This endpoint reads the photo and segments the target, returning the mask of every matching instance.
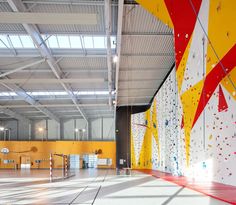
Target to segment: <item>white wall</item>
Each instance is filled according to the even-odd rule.
[[[114,140],[115,136],[115,122],[113,118],[103,118],[103,139],[106,140]]]
[[[11,135],[11,140],[27,140],[31,139],[38,140],[61,140],[59,139],[66,140],[115,140],[115,124],[113,118],[97,118],[95,119],[89,119],[89,133],[88,135],[86,121],[83,119],[77,119],[63,120],[59,123],[53,120],[36,120],[32,121],[32,125],[30,125],[21,121],[14,120],[4,121],[0,121],[0,126],[10,129]],[[0,132],[0,139],[3,139],[4,134]],[[78,130],[78,132],[75,132],[76,127]],[[61,123],[62,128],[59,127]],[[85,132],[81,131],[85,129]]]
[[[64,134],[63,138],[66,139],[68,139],[73,140],[74,138],[74,128],[75,130],[74,125],[74,120],[72,119],[73,120],[69,120],[63,123],[64,125]]]
[[[102,138],[102,119],[100,118],[96,118],[98,119],[91,119],[90,124],[90,136],[91,138],[101,140]]]
[[[182,126],[182,112],[184,116],[179,95],[176,90],[177,88],[175,74],[175,68],[169,76],[155,97],[156,103],[156,108],[152,106],[149,111],[152,115],[154,108],[157,112],[157,126],[160,148],[160,160],[158,160],[158,152],[156,147],[157,143],[153,140],[151,151],[152,151],[152,169],[169,172],[175,175],[184,175],[198,180],[209,181],[214,181],[235,186],[236,186],[236,165],[235,160],[236,134],[236,128],[235,124],[236,118],[236,102],[223,86],[222,87],[228,107],[228,108],[223,111],[218,111],[219,99],[219,91],[220,85],[218,85],[205,108],[193,127],[190,132],[190,142],[189,165],[187,164],[186,153],[186,146],[185,142],[186,138],[185,131],[185,126]],[[145,118],[144,112],[138,114],[132,115],[132,132],[134,144],[134,153],[136,160],[136,164],[138,164],[140,150],[144,141],[144,134],[146,131],[146,127],[142,126],[137,127],[136,124],[145,124],[144,120],[138,120]]]
[[[10,130],[10,138],[11,140],[15,140],[20,139],[18,140],[25,139],[29,139],[30,135],[31,135],[30,126],[29,124],[22,121],[12,120],[8,120],[6,121],[0,121],[0,126],[4,127],[5,128]],[[0,132],[0,139],[3,139],[3,132]]]
[[[33,127],[34,133],[33,131],[34,139],[39,140],[46,140],[47,138],[47,133],[46,120],[36,120],[38,121],[34,121],[33,123]]]
[[[82,119],[72,119],[63,122],[64,130],[64,137],[63,135],[64,140],[68,139],[73,140],[86,140],[88,139],[87,126],[86,121]],[[78,129],[78,132],[75,131],[75,129]],[[85,132],[81,131],[84,130],[85,130]]]
[[[51,120],[47,120],[48,126],[48,137],[49,141],[51,139],[60,139],[60,125],[57,121]]]
[[[97,118],[95,119],[91,119],[90,122],[90,135],[91,139],[104,140],[114,140],[115,138],[115,127],[114,118]]]
[[[18,135],[17,130],[17,120],[12,120],[10,121],[2,121],[0,122],[0,126],[10,130],[10,137],[12,140],[17,139],[18,136],[16,135]],[[4,138],[4,131],[0,131],[0,139],[3,140]],[[8,140],[7,138],[6,140]]]
[[[18,137],[19,140],[26,139],[27,139],[27,140],[31,138],[31,125],[22,121],[18,121],[18,135],[19,139]]]

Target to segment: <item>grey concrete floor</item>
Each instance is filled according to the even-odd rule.
[[[54,182],[49,183],[49,170],[43,170],[20,171],[8,170],[0,170],[0,204],[13,204],[35,204],[39,205],[42,204],[46,205],[53,204],[63,204],[67,205],[72,204],[77,204],[112,205],[222,205],[227,203],[209,197],[197,192],[160,179],[155,178],[151,176],[137,172],[132,172],[131,176],[122,175],[116,175],[116,170],[90,169],[76,171],[76,175],[67,179],[59,180],[63,173],[59,170],[55,170],[54,173],[55,178]]]

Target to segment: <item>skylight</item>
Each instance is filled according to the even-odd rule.
[[[83,37],[83,39],[85,48],[89,49],[94,48],[93,37],[91,36],[87,36]]]
[[[22,44],[24,48],[35,48],[34,44],[30,36],[25,35],[21,35],[20,38]],[[13,45],[14,47],[14,44]]]
[[[106,49],[107,45],[106,44],[106,37],[104,36],[95,36],[73,35],[42,35],[42,37],[48,47],[52,49],[83,49],[81,48],[88,49]],[[11,48],[12,46],[17,49],[29,49],[36,48],[36,47],[31,38],[29,35],[0,35],[0,48]],[[114,49],[116,48],[116,38],[115,36],[111,36],[111,48]]]
[[[23,45],[19,36],[17,35],[12,35],[11,34],[10,39],[14,48],[23,48]]]
[[[80,48],[78,49],[82,48],[80,37],[81,36],[69,36],[71,48]]]
[[[106,38],[102,37],[93,37],[94,47],[99,48],[106,48],[106,43],[105,45],[106,41]]]
[[[0,35],[0,48],[9,48],[10,46],[6,35]]]
[[[69,40],[69,36],[58,36],[57,39],[58,39],[59,47],[62,48],[71,48]]]

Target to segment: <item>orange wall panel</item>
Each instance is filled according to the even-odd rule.
[[[49,141],[51,142],[43,141],[0,141],[0,149],[5,147],[9,149],[10,153],[5,155],[5,154],[0,153],[0,168],[14,168],[14,164],[4,164],[2,160],[14,160],[16,164],[20,164],[20,158],[23,156],[29,156],[33,165],[30,167],[37,168],[37,163],[36,165],[35,160],[46,160],[40,164],[40,168],[49,168],[49,159],[50,153],[55,154],[55,153],[68,155],[71,154],[91,154],[95,152],[95,150],[101,149],[103,153],[98,155],[98,158],[112,158],[112,164],[111,168],[115,168],[116,164],[116,142],[84,141]],[[58,156],[54,156],[54,167],[59,169],[62,165],[62,159]]]

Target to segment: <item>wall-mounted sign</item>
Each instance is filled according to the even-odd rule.
[[[99,158],[97,162],[97,165],[103,165],[108,166],[112,165],[112,159],[108,158]]]
[[[1,153],[6,154],[10,153],[9,152],[9,149],[7,148],[2,148],[1,151]]]
[[[14,160],[3,160],[3,163],[6,164],[14,163]]]

